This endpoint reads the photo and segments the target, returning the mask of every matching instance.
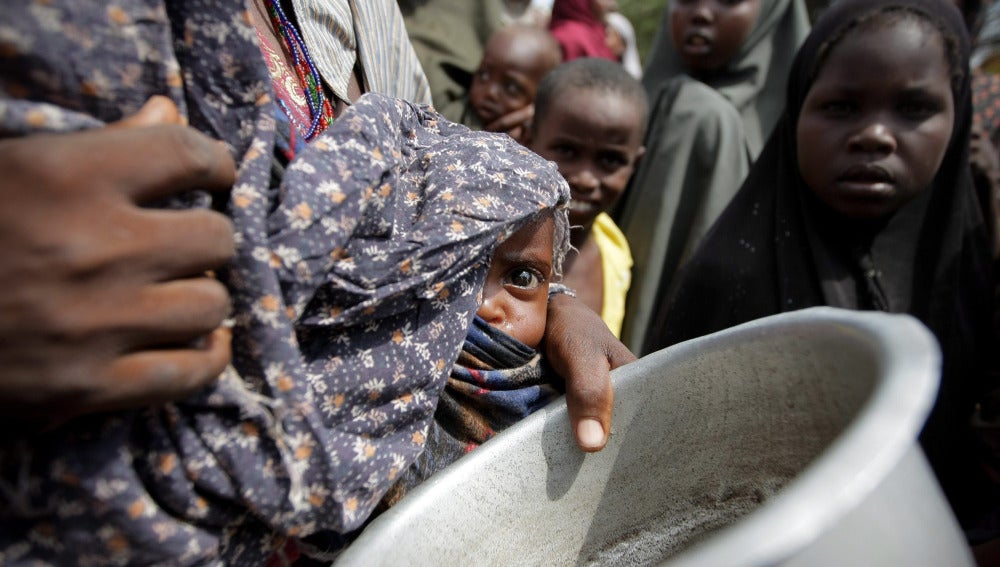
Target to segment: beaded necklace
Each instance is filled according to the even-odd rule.
[[[281,36],[286,46],[291,54],[295,71],[302,85],[312,121],[305,134],[305,140],[310,140],[324,130],[333,122],[334,116],[333,107],[324,92],[320,75],[307,50],[305,45],[298,32],[281,7],[280,0],[267,0],[268,13],[272,23]],[[291,119],[292,113],[279,98],[278,103]]]

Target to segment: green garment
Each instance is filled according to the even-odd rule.
[[[666,295],[667,288],[680,264],[693,253],[693,249],[736,192],[749,169],[750,157],[745,145],[742,121],[735,108],[716,91],[689,77],[682,76],[667,82],[650,105],[654,120],[647,135],[647,151],[619,210],[627,240],[631,246],[634,263],[632,285],[627,298],[621,338],[632,351],[639,355],[655,307]],[[642,188],[650,189],[640,194],[630,193]]]
[[[404,21],[411,41],[430,84],[432,100],[436,109],[447,118],[455,122],[462,122],[466,96],[474,72],[478,67],[483,55],[483,49],[490,36],[502,26],[502,0],[471,1],[467,0],[429,0],[425,2],[416,2],[404,11]]]
[[[664,299],[677,270],[692,253],[737,190],[783,110],[787,77],[795,52],[807,34],[809,26],[804,0],[762,0],[759,17],[734,60],[706,83],[687,76],[682,61],[673,46],[668,10],[664,10],[663,22],[644,71],[643,82],[649,96],[650,112],[645,141],[646,151],[614,215],[631,246],[634,260],[632,287],[627,300],[621,340],[639,356],[648,333],[652,332],[650,318],[657,304]]]
[[[809,31],[809,20],[804,0],[762,0],[758,18],[739,52],[730,64],[710,80],[705,80],[707,85],[717,90],[739,111],[744,123],[744,132],[751,155],[756,158],[762,148],[763,142],[773,129],[784,107],[785,87],[793,58]],[[674,48],[671,33],[669,9],[665,9],[661,26],[649,54],[643,77],[643,83],[652,101],[663,81],[686,73],[682,60]]]

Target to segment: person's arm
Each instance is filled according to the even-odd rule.
[[[196,189],[215,191],[228,190],[236,176],[233,160],[222,144],[181,125],[172,102],[156,98],[137,115],[113,127],[71,134],[41,135],[0,141],[0,246],[5,252],[0,268],[0,409],[7,417],[29,417],[47,421],[81,413],[136,406],[179,398],[214,380],[230,361],[229,332],[219,327],[229,310],[228,290],[205,272],[222,266],[234,253],[233,229],[227,217],[209,210],[170,210],[143,208],[142,203]]]
[[[592,452],[601,450],[607,442],[611,426],[613,394],[609,371],[632,361],[636,358],[611,332],[598,315],[579,300],[567,294],[553,294],[549,301],[545,346],[547,356],[555,371],[565,378],[568,409],[578,445],[583,451]]]

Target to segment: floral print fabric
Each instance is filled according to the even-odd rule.
[[[5,10],[0,17],[0,134],[6,137],[99,127],[135,111],[154,93],[171,97],[194,127],[227,143],[238,163],[237,178],[226,207],[236,229],[237,255],[219,275],[231,292],[235,322],[232,365],[217,384],[185,400],[157,407],[88,417],[0,446],[0,563],[111,565],[144,563],[258,565],[287,540],[318,534],[345,534],[359,527],[394,480],[421,452],[438,397],[462,345],[495,243],[539,213],[568,201],[568,188],[554,167],[504,136],[472,131],[444,120],[432,110],[378,95],[366,95],[288,163],[278,185],[271,184],[276,127],[269,76],[240,0],[128,0],[106,3],[47,0]],[[207,206],[209,197],[196,194],[171,206]]]

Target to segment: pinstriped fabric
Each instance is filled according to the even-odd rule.
[[[402,16],[394,0],[295,0],[293,3],[300,30],[312,56],[324,79],[339,98],[348,101],[347,88],[351,73],[359,57],[364,76],[364,90],[388,95],[416,103],[431,103],[430,88],[423,70],[409,41]]]

